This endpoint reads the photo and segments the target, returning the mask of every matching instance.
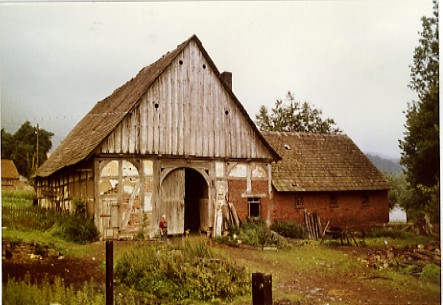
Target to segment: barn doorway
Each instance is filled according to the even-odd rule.
[[[200,233],[204,226],[205,221],[208,217],[208,186],[204,177],[197,171],[190,168],[185,168],[185,198],[184,202],[185,208],[185,217],[184,221],[185,231],[188,230],[192,233]]]
[[[165,215],[168,222],[168,234],[173,235],[179,235],[184,233],[188,230],[192,233],[208,232],[212,226],[211,220],[213,216],[212,208],[209,204],[208,182],[203,173],[198,170],[190,168],[177,168],[170,171],[168,171],[161,184],[161,203],[158,216],[158,220],[161,215]]]

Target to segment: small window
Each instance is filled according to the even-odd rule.
[[[365,207],[369,206],[369,195],[365,193],[363,195],[362,193],[361,200],[361,204],[364,208]]]
[[[259,217],[260,215],[260,198],[254,197],[252,198],[248,198],[249,213],[249,217]]]
[[[300,209],[304,207],[303,198],[301,195],[296,195],[294,198],[294,205],[296,209]]]
[[[338,208],[338,200],[337,195],[330,195],[329,197],[330,207],[333,208]]]

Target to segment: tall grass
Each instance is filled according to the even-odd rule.
[[[24,207],[27,207],[32,206],[34,198],[35,200],[36,198],[36,194],[35,192],[27,191],[2,191],[1,194],[2,202],[2,206]]]
[[[82,289],[76,290],[71,286],[67,287],[62,278],[56,278],[53,284],[50,283],[48,279],[44,279],[40,285],[31,283],[29,272],[23,281],[16,281],[13,279],[9,279],[6,284],[3,284],[3,295],[2,300],[4,305],[45,305],[52,304],[75,305],[101,305],[105,303],[104,293],[96,290],[92,284],[86,283],[84,284]]]

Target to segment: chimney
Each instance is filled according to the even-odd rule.
[[[230,72],[225,71],[221,73],[221,77],[222,79],[229,88],[230,89],[232,90],[232,73]]]

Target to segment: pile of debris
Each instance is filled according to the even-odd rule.
[[[392,247],[388,247],[381,249],[371,251],[365,258],[359,260],[362,262],[368,267],[376,269],[384,269],[389,268],[401,270],[405,270],[409,273],[419,276],[423,267],[429,264],[433,264],[440,266],[441,259],[440,246],[440,242],[436,241],[425,245],[409,246],[399,249]]]

